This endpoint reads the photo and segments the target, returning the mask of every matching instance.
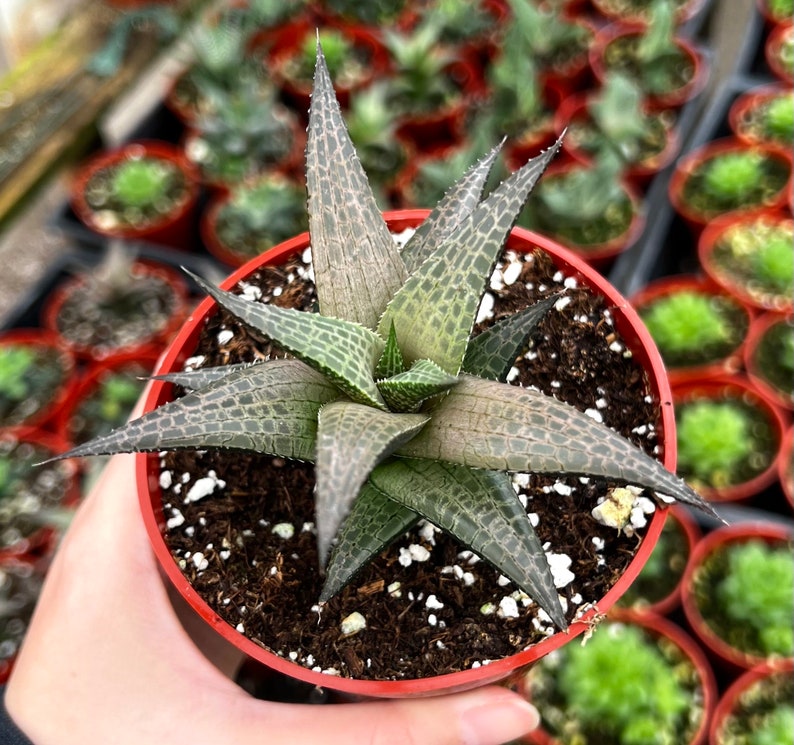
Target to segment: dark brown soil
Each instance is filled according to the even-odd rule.
[[[518,601],[519,618],[484,615],[480,608],[512,594],[516,587],[500,585],[497,572],[463,552],[463,547],[445,535],[419,527],[385,551],[319,614],[315,605],[321,589],[313,527],[313,467],[270,457],[205,451],[166,454],[162,461],[175,486],[163,490],[165,519],[180,512],[186,521],[168,532],[167,539],[173,555],[192,585],[221,616],[257,643],[308,667],[366,679],[420,678],[455,671],[518,652],[552,632],[548,620],[538,620],[535,603]],[[597,408],[608,423],[651,452],[655,446],[654,436],[631,434],[632,428],[657,421],[657,403],[649,399],[644,371],[624,351],[599,298],[582,289],[568,287],[569,305],[551,311],[541,325],[529,354],[518,363],[520,381],[566,400],[580,408]],[[600,480],[532,475],[524,488],[529,512],[539,515],[538,534],[553,553],[569,555],[575,579],[559,591],[568,601],[568,619],[589,602],[598,601],[622,573],[638,548],[639,538],[621,535],[594,522],[589,513],[609,486]],[[195,354],[205,356],[200,367],[271,355],[275,350],[219,313],[209,321]],[[544,253],[536,252],[524,263],[520,281],[496,292],[496,316],[562,289],[564,280]],[[295,262],[284,270],[267,270],[247,282],[279,283],[285,290],[273,301],[310,309],[315,301],[312,286],[303,281],[287,281],[301,263]],[[226,485],[198,502],[183,503],[188,488],[212,469]],[[366,618],[366,629],[345,638],[340,631],[340,621],[356,610]],[[429,549],[429,559],[402,566],[399,560],[411,544]],[[294,537],[280,538],[272,532],[280,522],[295,526]],[[225,329],[235,331],[231,342],[220,343],[218,332]],[[444,603],[440,609],[426,605],[431,596]],[[388,586],[400,582],[400,597]],[[470,585],[460,575],[471,572]],[[264,289],[265,300],[273,289]]]

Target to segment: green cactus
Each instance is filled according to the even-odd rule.
[[[540,392],[501,383],[532,327],[550,306],[548,299],[472,338],[472,326],[492,268],[524,202],[557,148],[536,157],[481,200],[482,187],[497,154],[494,150],[462,177],[401,251],[388,231],[349,137],[319,48],[308,134],[307,181],[312,260],[319,312],[313,313],[251,301],[194,278],[221,308],[276,342],[293,356],[258,364],[204,369],[164,376],[192,390],[187,395],[166,404],[106,436],[74,449],[69,456],[172,449],[233,448],[315,463],[317,543],[326,578],[320,602],[330,599],[387,544],[423,516],[489,561],[546,610],[558,628],[568,627],[544,550],[510,482],[508,471],[541,471],[587,473],[635,483],[708,510],[708,506],[689,486],[623,437],[570,406]]]
[[[789,90],[773,98],[766,104],[764,119],[764,130],[769,137],[782,144],[789,145],[794,137],[794,97]]]
[[[164,161],[143,158],[126,160],[115,170],[111,185],[112,193],[119,202],[132,208],[144,209],[152,207],[165,198],[167,194],[171,177],[171,171]]]

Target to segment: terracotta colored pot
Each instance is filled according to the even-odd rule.
[[[651,110],[678,109],[699,95],[706,86],[709,76],[708,66],[703,56],[689,40],[683,37],[679,37],[674,40],[677,47],[690,62],[693,68],[693,74],[689,81],[675,90],[662,93],[646,94],[647,104]],[[589,51],[590,65],[599,84],[603,85],[610,68],[604,56],[609,54],[608,47],[617,40],[640,36],[646,28],[645,24],[615,23],[602,28],[598,33]]]
[[[750,311],[709,279],[694,275],[674,275],[654,280],[630,298],[631,303],[640,315],[656,302],[675,294],[689,292],[719,299],[735,308],[737,315],[743,322],[744,332],[740,334],[737,343],[723,355],[718,358],[697,364],[683,366],[677,365],[668,357],[665,363],[671,385],[678,385],[691,380],[706,380],[726,374],[736,372],[741,368],[742,355],[751,318]]]
[[[134,261],[131,271],[140,276],[149,276],[159,279],[170,288],[174,303],[172,311],[166,322],[159,328],[151,329],[148,335],[123,348],[98,348],[92,345],[85,345],[67,338],[61,334],[60,314],[64,303],[75,293],[84,293],[86,289],[86,276],[78,275],[65,281],[52,292],[46,299],[41,312],[42,325],[60,337],[62,343],[72,351],[77,357],[88,360],[100,360],[119,355],[142,354],[148,352],[152,345],[159,345],[169,340],[182,323],[188,311],[188,286],[182,275],[166,265],[142,260]]]
[[[614,0],[589,0],[594,8],[606,19],[610,22],[635,23],[646,23],[648,18],[648,11],[631,14],[622,12],[614,7]],[[688,0],[677,9],[675,16],[676,25],[680,25],[693,18],[704,9],[707,0]]]
[[[51,426],[60,411],[71,396],[75,383],[76,360],[70,348],[64,344],[58,335],[48,330],[37,328],[18,328],[0,334],[0,355],[4,347],[13,345],[32,346],[40,353],[58,359],[62,370],[61,381],[52,388],[50,397],[39,409],[26,414],[20,414],[23,418],[15,417],[7,422],[4,426],[20,426],[46,428]]]
[[[761,664],[747,671],[734,681],[722,695],[718,702],[714,712],[709,730],[709,745],[727,745],[727,741],[722,738],[723,729],[727,721],[742,704],[742,699],[747,697],[749,701],[756,700],[757,696],[753,692],[757,685],[773,677],[782,676],[790,677],[794,671],[794,660],[780,660]]]
[[[755,292],[747,285],[742,285],[739,279],[723,270],[715,258],[715,250],[728,231],[739,226],[746,225],[750,228],[763,222],[770,225],[780,225],[794,236],[794,220],[782,210],[767,210],[748,214],[738,213],[729,213],[708,223],[701,234],[698,243],[698,258],[701,266],[705,272],[713,281],[753,310],[784,312],[791,312],[794,308],[794,298],[786,294],[761,294],[759,290]]]
[[[55,547],[57,532],[51,523],[45,520],[41,524],[15,542],[4,547],[0,546],[0,562],[10,558],[35,558],[50,554]],[[29,445],[41,451],[43,459],[66,452],[72,445],[59,435],[30,427],[0,428],[0,439],[12,449],[17,443]],[[53,495],[55,504],[60,507],[70,508],[76,506],[81,496],[78,465],[76,461],[68,459],[60,461],[53,467],[58,468],[63,479],[63,490]]]
[[[758,389],[778,406],[785,409],[794,410],[794,395],[790,385],[785,389],[773,385],[758,359],[759,346],[767,333],[771,328],[780,324],[786,324],[790,333],[794,335],[794,317],[770,313],[763,313],[755,318],[751,324],[748,334],[747,342],[744,349],[744,365],[749,378]]]
[[[691,151],[679,160],[673,172],[668,185],[668,197],[675,210],[686,222],[694,236],[698,236],[708,222],[722,214],[749,212],[769,209],[773,210],[784,206],[788,198],[791,181],[792,157],[790,153],[780,148],[767,145],[749,146],[732,137],[728,137],[709,142]],[[688,204],[684,196],[685,183],[703,163],[720,156],[747,150],[753,150],[777,162],[788,171],[788,178],[785,184],[763,204],[749,204],[741,208],[723,212],[716,210],[705,212],[696,209]]]
[[[193,244],[193,219],[199,192],[199,174],[177,146],[154,140],[145,140],[126,144],[118,148],[100,152],[87,160],[75,172],[71,186],[71,206],[78,218],[93,231],[111,238],[148,241],[190,251]],[[183,198],[170,213],[147,225],[136,227],[119,226],[108,229],[97,218],[97,214],[85,200],[85,187],[94,174],[103,169],[109,168],[133,157],[152,157],[166,161],[180,170],[185,178],[186,192]]]
[[[751,130],[748,125],[752,122],[752,112],[772,100],[784,95],[792,96],[794,93],[790,87],[782,84],[770,84],[766,85],[753,87],[736,98],[728,111],[728,120],[729,126],[734,135],[741,141],[751,145],[760,144],[771,144],[785,147],[788,143],[780,142],[761,136]]]
[[[655,175],[671,163],[679,152],[680,144],[678,133],[671,121],[667,122],[658,114],[652,114],[644,107],[646,114],[650,114],[665,123],[666,141],[663,150],[649,158],[627,165],[624,172],[625,179],[639,190],[644,190]],[[573,95],[564,100],[560,106],[556,108],[554,119],[554,129],[557,137],[561,136],[564,130],[574,122],[583,122],[592,121],[588,108],[598,99],[598,92],[587,92]],[[593,155],[583,150],[574,143],[569,132],[562,145],[564,151],[579,163],[588,163]]]
[[[794,511],[794,426],[790,426],[785,434],[782,449],[782,457],[778,460],[779,472],[779,477],[784,494],[790,506]]]
[[[698,487],[698,492],[709,502],[737,502],[751,499],[776,481],[780,450],[786,426],[786,422],[781,410],[762,394],[742,375],[732,375],[703,381],[693,380],[673,386],[674,405],[679,411],[684,404],[698,400],[713,400],[717,401],[735,399],[751,406],[759,412],[771,430],[774,452],[770,454],[769,463],[764,469],[748,480],[723,487]]]
[[[682,587],[682,604],[688,622],[696,637],[721,669],[734,674],[768,662],[766,658],[749,654],[730,645],[724,640],[706,623],[696,600],[694,583],[704,561],[715,552],[733,544],[757,540],[773,545],[790,543],[792,539],[791,531],[782,525],[771,522],[748,522],[722,527],[706,535],[696,546],[685,572]]]
[[[780,58],[779,49],[786,43],[791,45],[794,32],[794,25],[790,22],[777,24],[772,30],[768,36],[765,44],[764,51],[766,62],[773,75],[786,84],[791,85],[794,83],[794,70],[786,66]]]
[[[164,539],[165,522],[159,478],[159,457],[140,454],[137,458],[138,492],[145,523],[156,555],[165,573],[188,603],[213,628],[246,655],[279,672],[315,685],[365,697],[398,697],[428,695],[467,689],[505,679],[519,669],[566,643],[585,630],[596,611],[587,612],[582,620],[572,624],[567,633],[557,633],[524,652],[475,668],[433,678],[393,681],[366,681],[326,675],[308,669],[258,646],[219,617],[187,582],[171,555]],[[540,247],[552,255],[561,270],[574,275],[584,284],[607,297],[609,306],[613,308],[616,327],[632,351],[636,360],[647,369],[652,395],[662,403],[659,436],[665,466],[672,469],[675,461],[674,419],[669,405],[670,393],[660,360],[647,333],[634,313],[610,285],[576,256],[544,237],[516,228],[508,239],[506,246],[517,251]],[[216,310],[209,297],[201,303],[165,353],[158,372],[180,369],[185,360],[192,355],[205,318]],[[597,605],[602,613],[612,606],[639,572],[656,542],[665,518],[665,511],[657,509],[635,557],[622,577]],[[309,243],[309,233],[304,233],[278,246],[240,268],[220,284],[228,290],[264,263],[277,264],[305,249]],[[418,225],[429,213],[428,209],[384,213],[389,226],[395,232]],[[155,381],[145,403],[145,410],[149,411],[171,398],[171,385]]]
[[[610,612],[610,618],[616,622],[625,623],[638,627],[652,638],[665,640],[673,644],[694,667],[702,693],[702,700],[703,714],[693,735],[687,742],[679,745],[701,745],[706,742],[710,718],[717,699],[717,688],[713,673],[707,659],[695,641],[678,626],[669,620],[652,613],[641,614],[625,610]],[[529,745],[561,745],[561,741],[541,727],[526,736],[525,742]],[[607,633],[607,631],[595,629],[595,633]]]

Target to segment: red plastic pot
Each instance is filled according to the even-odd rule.
[[[678,109],[701,93],[708,81],[709,75],[708,66],[703,56],[689,40],[683,37],[676,37],[675,44],[682,54],[689,59],[694,71],[690,80],[679,88],[665,93],[647,94],[647,104],[651,110]],[[608,47],[617,40],[632,37],[639,37],[645,30],[645,24],[615,23],[607,26],[599,31],[589,51],[590,65],[599,84],[603,85],[610,68],[605,57],[608,53]]]
[[[593,7],[609,22],[635,23],[646,23],[648,18],[648,11],[643,12],[639,11],[633,14],[622,12],[614,7],[612,0],[590,0]],[[682,3],[675,13],[675,21],[678,26],[693,18],[704,9],[707,0],[688,0]]]
[[[794,26],[790,20],[788,22],[777,24],[768,35],[764,48],[764,53],[766,62],[773,75],[783,82],[789,85],[794,84],[794,70],[786,66],[780,58],[780,49],[785,44],[791,45],[794,32]]]
[[[315,685],[365,697],[398,697],[431,695],[472,688],[504,679],[585,631],[596,613],[596,608],[585,614],[582,620],[572,624],[568,633],[558,633],[523,652],[477,668],[427,679],[391,681],[365,681],[325,675],[305,668],[258,646],[220,618],[186,581],[171,555],[164,539],[165,522],[159,478],[159,458],[155,455],[137,455],[137,477],[139,497],[145,523],[155,553],[165,573],[190,606],[212,627],[244,654],[279,672]],[[561,270],[577,277],[581,283],[606,296],[609,307],[613,308],[616,327],[632,350],[635,358],[647,370],[651,394],[661,402],[660,410],[659,439],[666,468],[673,469],[675,462],[675,439],[670,390],[661,364],[650,338],[634,312],[608,282],[573,254],[545,237],[515,228],[505,245],[519,252],[539,247],[551,254]],[[206,317],[215,311],[214,303],[206,298],[198,307],[165,353],[158,372],[180,369],[185,360],[193,354],[196,342]],[[665,518],[665,510],[657,510],[650,523],[646,535],[626,572],[598,604],[598,611],[604,612],[611,607],[638,574],[656,542]],[[237,270],[220,284],[228,290],[264,263],[278,264],[309,246],[309,234],[305,233],[283,243]],[[430,213],[427,209],[384,213],[391,230],[396,232],[418,225]],[[171,385],[156,380],[144,404],[148,411],[171,399]]]
[[[183,250],[192,250],[193,236],[193,218],[199,193],[199,175],[196,169],[186,158],[178,147],[165,142],[153,140],[143,140],[129,143],[114,149],[100,152],[86,160],[75,172],[71,186],[71,206],[78,218],[90,229],[106,237],[155,242]],[[166,161],[180,170],[185,178],[186,194],[170,213],[147,225],[135,228],[121,226],[107,230],[97,219],[96,214],[85,199],[85,187],[94,174],[101,170],[113,167],[127,159],[149,157]]]
[[[679,745],[701,745],[706,742],[711,714],[717,701],[717,688],[713,673],[707,659],[698,645],[685,631],[671,621],[652,613],[641,614],[625,610],[610,612],[610,618],[617,622],[635,625],[653,638],[666,640],[676,646],[681,653],[694,666],[702,693],[703,715],[692,738]],[[529,745],[562,745],[561,741],[541,727],[526,736],[525,742]],[[609,633],[606,631],[596,629],[595,633]]]
[[[784,207],[788,198],[791,185],[792,157],[790,153],[780,148],[767,145],[748,145],[731,136],[709,142],[693,150],[679,160],[671,176],[668,186],[668,197],[676,212],[684,219],[694,236],[699,236],[706,224],[721,214],[748,213],[764,210],[772,210]],[[684,187],[691,174],[705,162],[720,156],[734,152],[741,152],[748,150],[753,150],[780,162],[788,169],[789,176],[785,185],[764,204],[751,204],[727,213],[713,212],[705,213],[690,206],[684,198]]]
[[[684,292],[690,292],[705,296],[719,298],[735,307],[744,322],[745,329],[749,327],[751,319],[750,311],[709,279],[695,275],[675,275],[654,280],[630,298],[630,302],[640,314],[655,303],[672,295]],[[694,380],[707,380],[729,373],[737,372],[741,368],[742,355],[746,339],[746,330],[736,345],[722,357],[699,364],[684,366],[676,366],[668,359],[665,364],[671,385],[678,385]]]
[[[714,254],[717,246],[726,233],[738,226],[745,225],[749,228],[762,223],[782,226],[794,235],[794,219],[781,210],[765,210],[748,214],[738,213],[729,213],[713,220],[707,224],[700,236],[697,249],[699,262],[704,271],[714,282],[751,309],[764,311],[791,312],[794,308],[794,298],[787,295],[775,294],[761,294],[741,284],[737,278],[724,271],[715,260]]]
[[[748,376],[754,385],[766,396],[778,406],[785,409],[794,410],[794,394],[790,386],[784,390],[772,384],[759,362],[757,355],[760,343],[771,328],[779,324],[786,324],[790,333],[794,334],[794,317],[771,313],[763,313],[755,318],[751,323],[746,344],[744,350],[744,365]]]
[[[727,741],[723,739],[723,730],[728,720],[742,704],[742,699],[747,698],[748,702],[757,699],[752,690],[759,684],[772,677],[781,676],[791,676],[794,671],[794,660],[780,660],[761,664],[747,671],[737,678],[721,696],[714,711],[709,730],[709,745],[728,745]]]
[[[573,58],[564,66],[543,68],[539,69],[539,78],[544,89],[551,89],[559,91],[564,98],[590,87],[593,74],[588,49],[591,48],[597,36],[596,27],[587,17],[579,14],[573,10],[566,9],[562,13],[562,18],[583,29],[585,35],[589,38],[589,42],[579,55]]]
[[[738,96],[731,106],[728,113],[728,120],[729,126],[734,135],[741,141],[751,145],[760,144],[784,145],[788,143],[782,143],[760,137],[749,129],[749,125],[752,120],[752,112],[769,102],[783,95],[793,96],[792,87],[779,84],[771,84],[760,86],[756,86]]]
[[[782,525],[772,522],[748,522],[722,527],[706,535],[696,546],[686,570],[682,585],[682,604],[688,623],[699,642],[714,659],[720,668],[733,674],[769,662],[766,658],[749,654],[726,643],[706,622],[696,601],[694,585],[700,566],[714,553],[732,544],[760,540],[770,545],[791,543],[792,539],[791,531]]]
[[[18,443],[29,444],[41,450],[44,458],[64,453],[72,447],[71,443],[64,439],[61,435],[30,427],[0,428],[0,440],[10,443],[12,447]],[[0,562],[7,559],[32,558],[48,555],[55,547],[56,529],[45,522],[42,525],[12,544],[0,549]],[[68,459],[57,462],[64,476],[64,488],[57,500],[59,506],[70,508],[77,505],[81,497],[78,464],[73,460]]]
[[[628,164],[624,172],[625,179],[639,190],[644,190],[654,176],[672,162],[679,152],[680,144],[678,133],[669,121],[665,124],[666,136],[666,144],[662,151],[640,162]],[[585,122],[591,119],[588,108],[599,98],[597,91],[572,95],[565,99],[555,112],[554,121],[554,128],[557,138],[574,122]],[[571,157],[579,163],[588,163],[593,156],[572,142],[570,132],[563,142],[562,148]],[[652,114],[645,108],[644,114]],[[654,118],[659,118],[658,113]]]
[[[102,360],[119,355],[146,354],[152,345],[159,345],[168,340],[179,327],[187,314],[188,306],[188,287],[181,274],[166,265],[138,259],[131,267],[131,272],[138,276],[150,276],[159,279],[169,287],[174,299],[174,306],[171,315],[161,327],[152,329],[148,335],[138,340],[132,345],[121,348],[99,348],[89,345],[85,345],[67,338],[61,334],[60,317],[62,306],[75,293],[84,293],[86,286],[86,277],[79,274],[65,281],[52,292],[46,299],[41,312],[42,324],[60,338],[62,344],[69,348],[75,356],[87,360]]]
[[[775,451],[771,456],[768,464],[760,473],[746,481],[724,487],[698,487],[698,492],[709,502],[738,502],[748,500],[757,495],[776,481],[778,464],[781,453],[780,449],[787,424],[781,410],[762,394],[742,375],[733,375],[700,381],[694,380],[673,386],[673,398],[675,407],[679,408],[687,403],[698,400],[727,400],[734,399],[750,405],[763,415],[765,421],[771,429]]]
[[[18,345],[31,346],[48,356],[57,358],[63,371],[62,380],[53,388],[49,400],[37,410],[32,412],[21,420],[7,422],[5,426],[20,426],[46,428],[52,425],[59,412],[71,396],[75,383],[76,360],[70,348],[64,344],[58,335],[48,330],[37,328],[19,328],[0,334],[0,351],[3,346]]]
[[[781,451],[783,456],[778,460],[779,472],[779,479],[785,496],[790,506],[794,511],[794,426],[790,426],[785,434]]]

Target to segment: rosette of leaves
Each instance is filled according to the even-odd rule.
[[[423,6],[420,12],[422,18],[430,19],[441,27],[441,39],[444,43],[455,44],[486,38],[496,30],[495,18],[481,3],[471,4],[461,3],[457,0],[433,0]]]
[[[304,231],[308,227],[305,206],[305,195],[301,187],[279,174],[268,173],[249,183],[240,184],[233,190],[229,199],[217,213],[216,230],[221,241],[233,253],[246,260],[262,253],[266,250],[286,239]]]
[[[423,517],[489,561],[541,606],[560,629],[568,626],[542,546],[510,482],[509,472],[545,471],[599,474],[641,485],[708,510],[706,504],[686,484],[617,433],[556,399],[502,382],[529,330],[549,305],[533,306],[473,338],[470,334],[489,275],[523,204],[557,147],[528,162],[482,200],[482,186],[497,152],[493,151],[463,176],[400,251],[382,216],[347,133],[320,48],[311,103],[306,167],[311,247],[319,312],[313,313],[254,302],[195,279],[222,308],[279,343],[292,357],[250,365],[218,367],[168,375],[164,377],[191,391],[117,430],[71,451],[71,456],[186,448],[234,448],[315,463],[317,542],[325,577],[320,603],[333,596],[384,547]]]
[[[0,346],[0,426],[10,426],[22,423],[27,418],[33,415],[51,401],[54,394],[64,381],[65,372],[58,359],[49,348],[32,345],[8,343]]]

